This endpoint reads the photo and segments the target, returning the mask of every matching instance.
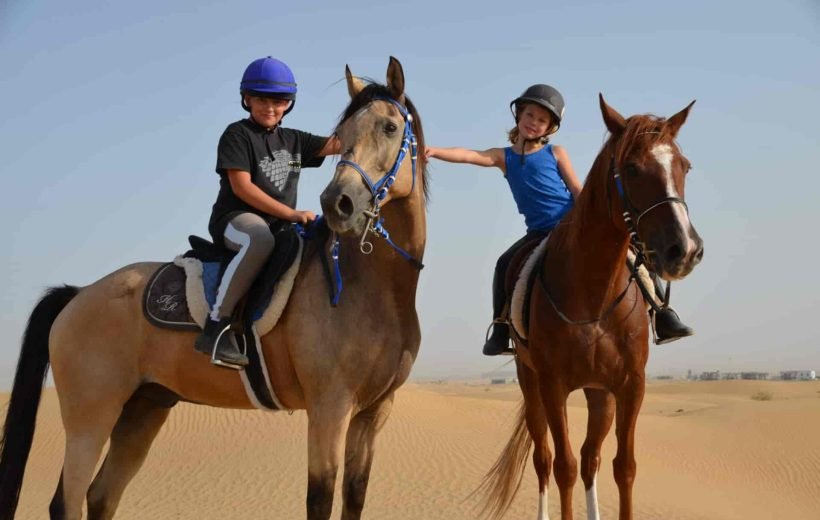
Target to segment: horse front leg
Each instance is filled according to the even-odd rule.
[[[552,454],[549,449],[547,437],[548,429],[546,417],[538,387],[536,374],[522,363],[517,363],[519,382],[524,399],[526,425],[534,444],[532,459],[538,482],[539,500],[537,520],[549,520],[548,505],[548,485],[552,462]]]
[[[540,386],[541,396],[546,412],[548,425],[551,430],[555,449],[554,470],[556,482],[558,486],[561,506],[561,520],[573,520],[572,505],[572,490],[577,477],[577,461],[572,452],[568,432],[566,399],[569,393],[552,374],[541,375]]]
[[[617,406],[616,417],[617,452],[613,462],[614,477],[618,486],[620,502],[619,515],[620,520],[629,520],[633,519],[632,508],[632,488],[636,472],[636,464],[634,454],[634,439],[637,420],[644,395],[645,387],[645,380],[643,375],[632,375],[626,384],[616,394],[616,400]]]
[[[392,408],[394,393],[390,394],[377,403],[355,415],[351,421],[346,440],[345,461],[343,487],[343,505],[342,520],[357,520],[361,518],[375,449],[375,438],[386,422]]]
[[[350,423],[351,404],[335,401],[331,403],[321,403],[309,407],[308,414],[308,482],[306,504],[308,520],[329,520],[332,510],[333,496],[338,468],[341,460],[343,442]]]
[[[600,520],[598,505],[596,482],[596,477],[600,468],[600,453],[602,444],[609,431],[614,417],[615,407],[614,397],[608,390],[590,389],[583,389],[587,400],[588,416],[587,435],[581,450],[581,476],[585,486],[586,493],[587,515],[588,520]]]

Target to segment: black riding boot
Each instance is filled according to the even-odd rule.
[[[208,318],[202,333],[197,338],[195,342],[195,347],[197,351],[214,357],[216,361],[231,365],[230,368],[237,368],[246,366],[248,363],[248,359],[239,349],[236,343],[235,335],[229,328],[232,320],[229,318],[222,318],[218,322]],[[214,353],[214,344],[218,341],[216,348]]]
[[[656,338],[656,344],[660,345],[674,341],[684,337],[690,336],[694,333],[693,329],[682,322],[676,312],[671,308],[667,307],[655,313],[654,322]]]
[[[654,321],[656,340],[656,344],[660,345],[674,341],[684,337],[691,336],[694,332],[692,328],[683,323],[677,313],[671,307],[667,307],[655,312]],[[665,291],[662,286],[659,278],[656,274],[652,273],[656,293],[659,299],[663,300],[665,297]]]
[[[502,323],[494,323],[492,333],[483,346],[483,355],[492,356],[504,354],[512,354],[513,350],[509,345],[509,325]]]

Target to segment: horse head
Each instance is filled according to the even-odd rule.
[[[418,176],[424,176],[417,164],[417,149],[423,146],[420,123],[414,107],[404,92],[404,74],[400,62],[391,56],[387,71],[387,85],[373,83],[367,84],[353,75],[347,66],[345,73],[351,101],[341,118],[336,130],[341,146],[341,156],[333,178],[320,197],[323,212],[330,228],[341,235],[365,234],[369,226],[377,223],[380,210],[391,201],[405,199],[415,192]]]
[[[610,195],[619,201],[623,217],[613,216],[617,227],[625,227],[634,242],[645,255],[648,266],[666,280],[683,279],[701,261],[703,254],[703,242],[693,226],[684,199],[686,175],[692,166],[674,141],[694,102],[667,119],[646,115],[636,115],[626,119],[606,103],[601,94],[600,105],[604,121],[611,134],[607,144],[610,163],[609,171]]]

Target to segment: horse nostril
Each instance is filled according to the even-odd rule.
[[[702,260],[704,252],[704,249],[702,245],[701,245],[695,256],[696,262],[698,262],[698,263]]]
[[[677,244],[673,244],[665,251],[664,258],[666,263],[673,264],[681,260],[683,256],[683,251],[681,247]]]
[[[354,205],[352,200],[348,195],[342,194],[337,198],[336,209],[341,217],[348,218],[353,214],[354,209]]]

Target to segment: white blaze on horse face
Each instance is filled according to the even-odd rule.
[[[656,145],[652,148],[651,153],[662,168],[666,187],[666,192],[665,196],[669,198],[680,198],[675,185],[672,173],[672,162],[674,158],[674,152],[671,144],[662,143]],[[683,235],[687,237],[687,251],[692,250],[695,246],[694,241],[691,240],[689,232],[691,225],[687,212],[682,204],[675,203],[671,203],[672,211],[683,231]]]
[[[543,490],[539,495],[539,506],[537,520],[549,520],[548,511],[548,499],[546,490]]]
[[[657,144],[652,148],[651,152],[663,170],[666,184],[666,197],[678,197],[672,176],[672,161],[674,156],[671,145],[667,144]]]
[[[592,484],[592,485],[586,492],[587,516],[588,520],[600,520],[598,504],[597,492],[597,488],[596,484],[597,478],[594,478]]]

